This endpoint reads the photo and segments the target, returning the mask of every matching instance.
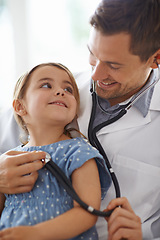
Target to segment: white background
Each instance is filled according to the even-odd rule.
[[[0,87],[0,111],[1,111],[11,106],[14,85],[19,76],[39,63],[52,61],[64,63],[72,72],[83,71],[89,69],[87,43],[90,28],[89,21],[90,16],[91,16],[100,0],[0,0],[3,5],[0,9]]]

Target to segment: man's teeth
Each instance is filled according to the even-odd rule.
[[[114,83],[109,83],[101,82],[105,85],[110,85]]]

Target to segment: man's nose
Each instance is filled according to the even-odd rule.
[[[103,80],[107,78],[109,74],[108,73],[108,69],[105,63],[98,61],[97,61],[96,65],[92,67],[93,71],[92,69],[92,79],[95,81],[99,80]]]

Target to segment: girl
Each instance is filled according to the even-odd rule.
[[[67,132],[66,127],[75,117],[77,113],[79,104],[79,93],[73,76],[69,70],[63,65],[54,63],[48,63],[46,64],[41,64],[35,67],[27,74],[19,79],[15,88],[13,105],[15,116],[17,121],[29,136],[27,144],[17,147],[16,150],[21,151],[43,151],[49,153],[53,161],[63,170],[67,177],[71,179],[74,188],[82,200],[96,209],[100,207],[101,194],[103,198],[110,184],[110,178],[103,159],[96,149],[95,149],[84,139],[79,137],[75,138],[71,138]],[[20,194],[6,195],[5,206],[1,216],[0,231],[0,239],[46,240],[55,239],[98,239],[97,233],[95,227],[97,217],[92,215],[83,209],[75,202],[71,198],[52,175],[44,168],[39,171],[39,175],[36,183],[31,192]],[[1,210],[3,202],[1,200]]]

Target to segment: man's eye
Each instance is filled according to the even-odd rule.
[[[110,67],[111,69],[116,70],[121,69],[119,68],[121,67],[117,66],[111,64]]]
[[[73,89],[71,87],[67,87],[63,90],[72,94],[73,94]]]
[[[95,56],[91,53],[90,52],[89,58],[89,62],[91,66],[96,66],[97,62],[97,60]]]
[[[51,84],[47,83],[45,83],[41,85],[41,88],[51,88]]]

